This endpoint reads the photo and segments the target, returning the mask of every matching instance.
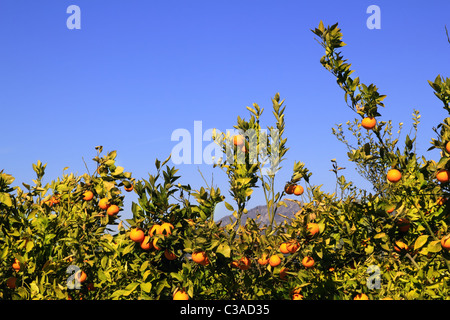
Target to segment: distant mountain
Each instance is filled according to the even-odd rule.
[[[267,205],[260,205],[248,210],[247,214],[243,214],[241,221],[241,225],[245,224],[247,218],[253,218],[257,223],[261,223],[262,225],[270,223],[269,217],[267,211]],[[289,201],[284,201],[288,207],[280,206],[278,207],[275,218],[276,223],[278,224],[282,222],[286,219],[283,215],[289,218],[293,218],[295,213],[300,210],[300,206],[296,203]],[[228,215],[218,220],[218,222],[222,220],[222,226],[231,223],[235,221],[235,219],[232,215]],[[257,218],[258,215],[260,215],[258,219]]]

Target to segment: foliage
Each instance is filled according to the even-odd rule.
[[[225,202],[235,219],[225,226],[213,220],[215,207],[226,199],[219,188],[208,184],[198,190],[178,183],[177,169],[168,165],[170,157],[163,161],[156,160],[155,167],[147,179],[137,179],[115,163],[116,151],[103,154],[102,146],[96,147],[95,171],[78,176],[66,173],[47,184],[42,184],[46,166],[39,161],[32,166],[36,174],[33,184],[13,187],[14,177],[0,171],[0,299],[171,299],[176,291],[183,289],[191,299],[291,299],[296,295],[304,299],[351,299],[363,292],[371,299],[446,299],[449,293],[450,255],[445,245],[450,217],[447,203],[449,183],[436,181],[436,172],[450,169],[450,118],[446,118],[435,129],[438,138],[431,140],[432,147],[442,150],[439,163],[417,156],[415,147],[420,116],[418,110],[413,112],[413,134],[406,135],[403,146],[399,146],[401,124],[395,138],[391,120],[381,121],[384,97],[374,84],[367,85],[350,75],[354,72],[340,50],[345,44],[337,24],[326,27],[321,23],[313,31],[326,54],[319,61],[336,79],[337,83],[344,91],[344,99],[348,107],[359,116],[346,124],[355,141],[350,143],[341,124],[332,132],[348,149],[348,159],[356,164],[359,173],[373,185],[373,193],[358,188],[341,173],[345,169],[332,160],[332,170],[336,177],[335,193],[322,192],[321,186],[310,185],[311,173],[303,162],[296,161],[286,186],[303,185],[306,192],[296,197],[286,190],[275,191],[276,176],[288,151],[285,131],[285,106],[278,93],[271,99],[274,124],[263,129],[260,124],[264,109],[257,104],[247,108],[250,114],[249,121],[238,117],[235,129],[243,138],[243,144],[234,143],[234,135],[214,132],[214,140],[226,156],[217,160],[215,165],[227,175],[232,203]],[[248,201],[258,187],[263,191],[270,223],[266,225],[257,219],[246,218]],[[450,79],[439,76],[429,84],[450,114]],[[299,204],[294,216],[277,225],[274,219],[279,207],[288,201]],[[132,218],[124,220],[120,217],[127,192],[135,192],[138,200],[131,205]],[[389,182],[385,176],[392,167],[398,169],[402,176],[399,182]],[[362,129],[360,120],[367,117],[378,119],[374,129]],[[147,237],[138,241],[129,236],[138,229]],[[268,261],[273,255],[280,257],[280,265]],[[120,208],[119,213],[107,213],[114,204]],[[303,263],[305,257],[314,259],[313,267]],[[81,270],[86,274],[86,281],[79,279]],[[93,193],[92,200],[85,197],[87,190]],[[192,258],[201,255],[202,261]],[[117,232],[110,229],[115,224]]]

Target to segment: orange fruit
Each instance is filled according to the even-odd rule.
[[[83,194],[83,200],[88,201],[92,200],[94,196],[93,192],[89,190],[87,192],[86,190]]]
[[[159,251],[161,248],[157,246],[157,241],[158,243],[159,238],[155,238],[154,240],[153,238],[152,244],[153,248]]]
[[[364,128],[365,129],[370,130],[374,128],[376,128],[375,127],[377,123],[377,119],[376,121],[374,117],[364,117],[366,118],[362,119],[361,124]]]
[[[135,242],[139,242],[139,243],[143,241],[145,236],[144,231],[138,228],[135,228],[130,231],[130,239]]]
[[[110,206],[108,202],[110,201],[106,198],[104,198],[99,201],[98,206],[103,210],[107,210],[109,206]]]
[[[251,264],[251,260],[247,257],[242,257],[239,261],[239,269],[243,270],[247,270],[249,269]]]
[[[53,204],[59,204],[60,200],[59,199],[59,195],[56,195],[52,196],[51,200]]]
[[[172,230],[175,227],[172,224],[168,223],[162,223],[157,233],[159,234],[166,235],[166,236],[171,234]]]
[[[313,236],[319,232],[319,225],[316,223],[308,223],[307,226],[307,232],[309,236]]]
[[[308,256],[305,256],[302,261],[302,265],[306,268],[310,268],[314,266],[315,262],[313,258]]]
[[[294,293],[292,297],[292,300],[303,300],[304,297],[302,297],[304,296],[298,293]]]
[[[268,260],[267,254],[264,253],[261,258],[258,259],[258,263],[261,265],[267,265],[265,264],[269,263],[269,258]]]
[[[368,296],[366,294],[362,293],[358,294],[354,297],[354,300],[369,300]]]
[[[300,247],[300,243],[299,242],[295,240],[292,240],[287,243],[287,249],[289,252],[290,253],[295,253],[299,248]]]
[[[400,218],[396,223],[396,224],[398,227],[399,231],[403,232],[407,232],[408,231],[410,227],[410,223],[408,219],[404,218]]]
[[[303,194],[304,190],[304,188],[302,186],[299,185],[295,186],[295,187],[293,191],[294,195],[298,196],[302,194]]]
[[[118,206],[113,204],[109,206],[106,213],[110,216],[112,216],[116,215],[119,211],[120,210]]]
[[[185,291],[184,289],[178,289],[174,292],[173,296],[173,300],[189,300],[189,296],[188,295]]]
[[[447,234],[447,236],[444,236],[441,240],[441,244],[442,248],[444,248],[446,250],[450,250],[450,238]]]
[[[287,248],[287,243],[283,242],[280,246],[279,248],[282,253],[285,254],[290,253],[288,249]]]
[[[81,270],[77,272],[76,275],[75,274],[77,280],[81,283],[82,283],[87,279],[87,275],[86,274],[84,271]]]
[[[244,144],[245,140],[244,136],[240,135],[235,135],[233,138],[233,144],[236,146],[242,146]]]
[[[366,117],[362,120],[361,124],[365,129],[369,130],[374,128],[376,124],[376,119],[373,117]]]
[[[233,268],[239,268],[239,261],[235,261],[237,260],[233,261],[230,263],[230,267]]]
[[[150,236],[144,236],[142,242],[140,243],[140,247],[144,250],[149,250],[154,247],[153,246],[151,239],[150,241]],[[158,248],[157,250],[159,250]]]
[[[156,234],[161,234],[160,232],[160,228],[161,226],[157,224],[156,224],[152,226],[149,231],[149,235],[152,236]]]
[[[294,193],[294,188],[297,186],[293,185],[287,185],[286,184],[285,189],[286,194],[289,194],[290,195]]]
[[[448,170],[441,170],[436,173],[436,178],[439,182],[443,183],[447,183],[449,181],[449,177],[450,173]]]
[[[16,287],[16,279],[17,281],[16,277],[11,277],[7,279],[6,283],[7,287],[11,289],[15,289]]]
[[[133,191],[134,187],[131,183],[130,187],[126,188],[128,187],[124,186],[124,190],[128,192],[129,192]]]
[[[399,170],[395,169],[390,169],[387,174],[387,180],[390,182],[395,183],[401,180],[402,176],[401,172]]]
[[[449,152],[450,154],[450,142],[447,142],[445,146],[445,148],[448,154]]]
[[[18,259],[16,257],[15,260],[13,264],[12,263],[12,267],[16,272],[20,271],[20,263]]]
[[[193,253],[192,254],[192,260],[197,263],[201,264],[205,261],[207,257],[205,252],[203,251],[198,251]]]
[[[277,255],[272,255],[269,260],[269,264],[273,267],[275,267],[279,265],[280,265],[281,261],[280,257]]]
[[[165,255],[166,259],[171,260],[173,260],[177,258],[175,254],[171,252],[170,252],[166,249],[164,253],[164,257]]]
[[[399,253],[403,251],[404,251],[408,250],[408,246],[404,243],[401,241],[396,241],[394,246],[394,250]]]

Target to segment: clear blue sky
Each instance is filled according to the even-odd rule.
[[[426,152],[434,135],[432,129],[447,115],[427,83],[438,75],[450,76],[450,45],[447,41],[444,26],[450,27],[450,2],[444,1],[268,1],[264,0],[152,1],[107,1],[99,0],[47,1],[0,0],[0,103],[2,131],[0,138],[0,168],[16,177],[15,186],[34,178],[31,164],[39,160],[47,164],[47,179],[59,177],[65,166],[80,174],[85,172],[82,156],[94,168],[95,145],[103,145],[105,151],[118,150],[118,163],[137,178],[146,178],[154,169],[155,158],[165,159],[177,142],[170,141],[174,129],[183,128],[193,132],[194,121],[202,121],[204,130],[215,127],[221,130],[232,129],[238,115],[248,118],[246,107],[255,102],[266,109],[265,120],[272,121],[270,98],[278,91],[286,101],[286,134],[290,149],[278,181],[280,188],[291,174],[294,161],[302,160],[313,173],[311,183],[324,185],[323,190],[333,192],[335,183],[330,160],[336,158],[345,171],[348,180],[353,180],[361,187],[368,187],[347,160],[346,149],[331,133],[331,127],[355,117],[346,104],[334,78],[318,62],[323,53],[310,30],[323,20],[326,25],[339,22],[347,46],[342,50],[363,83],[376,83],[381,93],[387,95],[381,119],[405,123],[403,138],[410,129],[412,108],[419,109],[423,117],[419,128],[418,153],[438,159],[436,151]],[[226,174],[210,165],[179,165],[182,183],[189,183],[196,188],[203,184],[198,168],[228,196]],[[81,8],[81,30],[70,30],[66,27],[67,7],[73,4]],[[366,27],[367,7],[374,4],[381,8],[381,30],[371,30]],[[249,206],[263,204],[263,195],[257,191]],[[131,200],[128,200],[122,218],[130,218]],[[228,213],[220,206],[218,216]]]

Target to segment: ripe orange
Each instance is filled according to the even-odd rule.
[[[230,265],[231,268],[239,268],[239,261],[234,260],[234,261],[231,262]]]
[[[140,247],[144,250],[149,250],[153,248],[153,245],[151,239],[150,241],[150,236],[144,236],[142,242],[140,243]]]
[[[161,234],[160,232],[160,228],[161,226],[157,224],[156,224],[152,226],[149,231],[149,235],[152,236],[156,234]]]
[[[366,294],[362,293],[358,294],[354,297],[354,300],[369,300],[368,296]]]
[[[390,169],[387,174],[387,180],[390,182],[395,183],[401,180],[402,176],[401,172],[399,170],[395,169]]]
[[[131,184],[129,188],[128,188],[125,186],[124,185],[124,190],[128,192],[134,191],[133,190],[134,188],[135,187]]]
[[[82,270],[78,271],[75,275],[77,280],[81,283],[83,283],[87,278],[87,274],[83,271]]]
[[[408,246],[404,243],[401,241],[396,241],[394,246],[394,250],[399,253],[403,251],[407,251],[408,250]]]
[[[305,256],[302,261],[302,265],[306,268],[310,268],[314,266],[315,262],[313,258],[308,256]]]
[[[55,204],[59,204],[60,201],[59,196],[58,194],[54,195],[53,195],[51,199],[52,203]]]
[[[319,232],[319,225],[316,223],[308,223],[307,226],[307,234],[312,237],[313,236]]]
[[[233,142],[235,146],[242,146],[244,144],[245,140],[244,136],[240,135],[235,135],[233,138]]]
[[[447,170],[441,170],[437,172],[436,177],[437,180],[442,183],[447,183],[449,180],[450,172]]]
[[[242,257],[239,261],[239,266],[238,264],[239,269],[243,270],[247,270],[249,269],[251,264],[251,260],[247,257]]]
[[[86,190],[83,194],[83,200],[88,201],[92,200],[94,196],[93,192],[89,190],[87,192]]]
[[[281,262],[281,260],[279,256],[277,255],[272,255],[269,260],[269,262],[270,266],[274,267],[278,266]]]
[[[166,236],[171,234],[172,230],[175,227],[172,224],[168,223],[162,223],[157,231],[158,234],[166,235]]]
[[[7,279],[6,283],[7,287],[11,289],[15,289],[16,287],[16,279],[17,281],[16,277],[11,277]]]
[[[369,130],[374,128],[376,124],[376,119],[373,117],[366,117],[362,120],[361,124],[365,129]]]
[[[287,243],[285,242],[284,242],[280,245],[279,250],[284,254],[290,253],[287,247]]]
[[[292,185],[287,185],[285,186],[285,190],[286,194],[290,195],[294,193],[294,191],[295,185],[294,185],[290,184]]]
[[[447,142],[445,148],[448,154],[449,152],[450,154],[450,142]]]
[[[118,206],[113,204],[114,205],[109,206],[106,213],[110,216],[112,216],[116,215],[119,211],[120,210]]]
[[[189,300],[189,296],[188,295],[185,291],[184,289],[178,289],[174,292],[173,296],[173,300]]]
[[[270,262],[269,261],[269,260],[266,253],[264,253],[261,258],[258,259],[258,263],[261,265],[265,265]]]
[[[299,242],[295,240],[292,240],[287,243],[287,249],[290,253],[294,253],[299,249],[300,245],[300,243]]]
[[[299,185],[295,186],[295,187],[293,191],[294,195],[298,196],[302,194],[303,194],[304,190],[304,188],[302,186]]]
[[[173,260],[177,258],[175,254],[171,252],[170,252],[166,249],[164,253],[164,257],[165,255],[166,259],[171,260]]]
[[[292,297],[292,300],[303,300],[304,297],[302,297],[304,296],[298,293],[294,293]]]
[[[446,236],[444,236],[441,240],[441,244],[442,248],[444,248],[446,250],[450,250],[450,236],[448,235]]]
[[[16,272],[20,271],[20,263],[18,259],[16,257],[15,260],[13,264],[12,263],[12,267]]]
[[[197,263],[201,264],[204,263],[205,259],[207,258],[206,253],[207,252],[202,251],[198,251],[193,253],[192,254],[192,260]]]
[[[400,218],[396,223],[396,224],[398,227],[399,231],[403,232],[407,232],[408,231],[410,227],[410,223],[408,219],[404,218]]]
[[[138,229],[140,228],[135,228],[130,231],[130,239],[135,242],[142,242],[144,239],[145,235],[143,231],[144,230]]]
[[[107,210],[109,206],[110,206],[108,202],[110,201],[106,198],[104,198],[99,201],[98,206],[103,210]]]

